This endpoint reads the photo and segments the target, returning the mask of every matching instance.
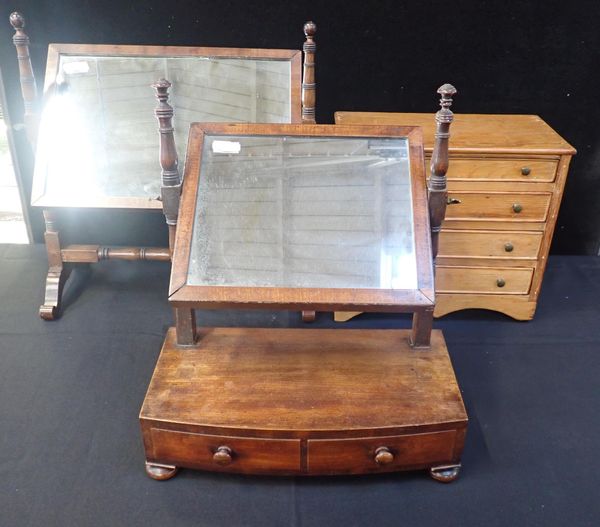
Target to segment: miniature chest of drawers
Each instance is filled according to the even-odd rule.
[[[467,308],[480,308],[499,311],[519,320],[533,319],[570,161],[576,151],[539,117],[530,115],[474,115],[456,115],[450,140],[450,163],[448,173],[448,206],[441,233],[436,275],[436,316]],[[405,113],[336,112],[336,124],[389,124],[422,126],[426,158],[430,157],[434,140],[434,120],[431,114]]]

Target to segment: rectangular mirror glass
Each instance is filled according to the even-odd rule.
[[[214,50],[199,47],[201,54],[190,56],[147,56],[123,56],[119,54],[73,54],[59,53],[48,63],[53,73],[46,80],[46,98],[39,129],[33,204],[47,206],[124,206],[138,208],[160,208],[160,167],[158,161],[158,144],[157,123],[153,112],[156,102],[151,85],[162,77],[172,82],[169,101],[174,110],[175,139],[179,155],[183,161],[190,122],[246,122],[287,123],[297,121],[300,113],[299,86],[300,52],[283,50],[255,50]],[[251,51],[248,57],[243,57],[244,51]]]
[[[209,286],[303,288],[339,288],[414,289],[418,288],[408,138],[273,136],[228,136],[206,134],[203,144],[187,279],[188,285]]]

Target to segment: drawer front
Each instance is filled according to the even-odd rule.
[[[551,194],[485,193],[462,191],[453,191],[448,194],[449,203],[446,213],[446,220],[491,220],[540,221],[545,221],[550,203]]]
[[[439,241],[438,257],[451,257],[455,258],[466,257],[521,259],[537,259],[543,235],[540,231],[530,233],[522,232],[500,231],[466,231],[442,230]]]
[[[485,267],[449,267],[437,266],[436,271],[435,288],[437,293],[473,293],[496,294],[528,294],[533,276],[533,269]]]
[[[270,473],[296,473],[301,471],[301,452],[299,439],[292,439],[288,440],[217,436],[175,431],[156,428],[152,428],[150,433],[152,448],[153,460],[208,470],[218,470],[235,472]],[[226,453],[229,453],[230,461],[228,461]]]
[[[465,180],[514,181],[523,181],[552,182],[555,178],[558,162],[553,160],[508,160],[476,159],[456,159],[451,157],[447,174],[448,179]],[[428,173],[430,173],[429,159],[427,163]]]
[[[425,466],[436,463],[452,462],[457,433],[455,429],[441,432],[372,438],[328,440],[308,440],[308,471],[312,474],[317,474],[381,472],[397,470],[403,468]],[[387,463],[378,463],[376,459],[380,449],[388,449],[386,454],[378,459]]]

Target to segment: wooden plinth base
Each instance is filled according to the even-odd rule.
[[[431,349],[414,351],[408,344],[409,330],[355,330],[215,328],[199,330],[198,344],[192,347],[178,348],[175,344],[175,330],[170,328],[140,413],[140,418],[148,466],[160,468],[159,479],[173,475],[177,467],[229,472],[284,475],[360,474],[428,468],[437,481],[451,481],[457,477],[466,431],[467,417],[441,331],[433,331]]]

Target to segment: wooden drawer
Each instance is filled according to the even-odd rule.
[[[443,229],[441,233],[439,243],[439,257],[460,258],[468,258],[472,257],[485,258],[530,259],[537,258],[543,235],[541,232],[485,231],[464,231]]]
[[[152,461],[172,463],[177,465],[208,470],[261,473],[295,473],[300,471],[301,467],[300,439],[270,439],[220,436],[208,435],[155,428],[151,428]],[[227,464],[218,464],[213,457],[220,447],[227,447],[231,453],[231,462]]]
[[[448,430],[434,433],[368,438],[328,440],[308,440],[308,469],[311,474],[327,474],[379,472],[398,470],[404,468],[425,466],[437,463],[452,462],[457,434],[456,430]],[[378,464],[375,459],[379,448],[387,448],[394,458],[387,464]]]
[[[436,271],[435,288],[437,293],[474,293],[497,294],[528,294],[533,273],[533,268],[467,267],[451,267],[437,266]]]
[[[448,194],[449,203],[446,213],[446,220],[490,220],[545,221],[550,203],[551,194],[542,193],[538,194],[510,193],[495,192],[489,193],[462,191],[453,191]]]
[[[527,160],[471,159],[456,159],[451,157],[447,175],[448,179],[461,180],[518,181],[524,181],[551,182],[555,180],[558,162],[553,160]],[[428,175],[430,172],[430,160],[427,160]]]

